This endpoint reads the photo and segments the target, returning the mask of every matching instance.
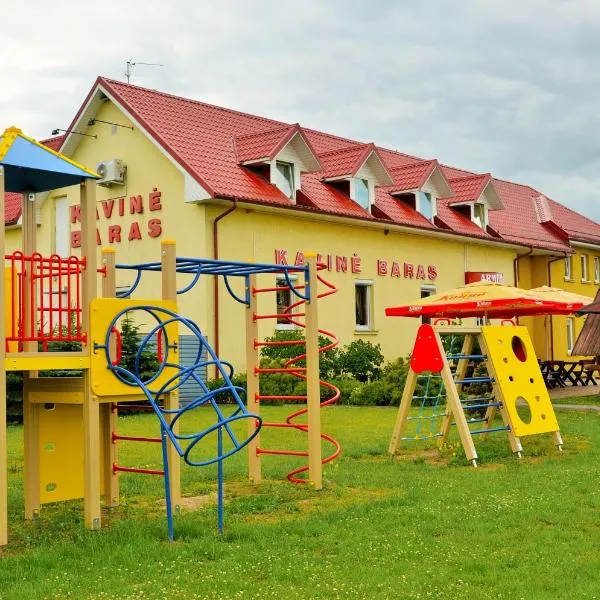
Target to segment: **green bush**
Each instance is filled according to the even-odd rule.
[[[260,351],[261,359],[276,359],[282,361],[282,365],[287,361],[300,355],[305,353],[305,344],[294,344],[292,345],[270,346],[262,346]],[[324,352],[321,352],[319,357],[320,375],[321,379],[325,379],[337,376],[341,373],[339,363],[340,350],[337,348],[332,348]],[[295,329],[293,330],[276,330],[273,336],[265,338],[265,342],[305,341],[303,330]],[[319,347],[322,348],[331,344],[332,342],[328,337],[319,335]],[[293,364],[302,367],[306,366],[305,359]]]
[[[381,373],[381,368],[384,358],[379,344],[375,345],[369,342],[358,339],[344,347],[340,352],[339,360],[340,374],[349,375],[362,382],[367,382],[380,377]]]

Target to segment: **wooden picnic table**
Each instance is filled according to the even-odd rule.
[[[548,388],[567,387],[567,385],[576,386],[598,385],[594,377],[594,371],[600,372],[600,364],[593,361],[586,360],[572,361],[549,361],[540,361],[540,367],[545,383]]]

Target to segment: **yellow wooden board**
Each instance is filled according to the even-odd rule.
[[[84,459],[83,455],[84,439],[82,405],[72,404],[58,404],[47,402],[39,406],[39,480],[40,504],[44,504],[73,499],[82,498],[84,490]],[[101,471],[112,466],[101,463]],[[100,440],[106,440],[107,436],[101,431]],[[101,472],[100,482],[105,481]],[[36,398],[36,403],[40,402],[41,398]]]
[[[534,349],[527,328],[520,326],[483,326],[482,333],[487,349],[490,372],[495,377],[497,389],[505,406],[513,434],[518,437],[558,431],[559,427],[540,369]]]
[[[90,367],[92,392],[99,397],[127,396],[140,394],[140,388],[134,385],[129,385],[119,380],[107,365],[106,353],[103,347],[106,342],[106,335],[111,323],[117,314],[126,309],[139,306],[149,306],[166,309],[176,313],[177,305],[174,301],[159,300],[100,298],[96,298],[91,302],[90,309],[91,350]],[[168,361],[178,365],[178,329],[177,323],[170,323],[166,327],[168,337],[171,345],[175,343],[177,347],[169,347],[168,352]],[[165,368],[158,378],[147,386],[151,391],[156,391],[177,372],[174,368]],[[140,324],[140,334],[152,329],[158,324],[149,313],[144,316],[144,323]],[[168,315],[158,313],[161,319],[168,320]]]

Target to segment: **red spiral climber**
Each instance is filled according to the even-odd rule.
[[[298,308],[306,304],[306,300],[300,299],[288,306],[283,313],[273,314],[255,315],[255,319],[285,319],[288,323],[305,330],[306,324],[298,319],[306,315],[302,312],[296,312]],[[256,374],[262,374],[283,373],[292,375],[303,380],[307,379],[305,367],[293,366],[306,358],[306,352],[286,361],[283,367],[277,368],[268,368],[256,367]],[[276,428],[288,428],[307,433],[309,425],[295,421],[308,412],[308,407],[290,413],[283,423],[263,421],[263,428],[271,427]],[[339,442],[329,435],[321,433],[321,439],[326,441],[332,445],[332,452],[321,460],[321,464],[326,464],[334,460],[341,453],[341,446]],[[258,394],[256,399],[260,402],[270,401],[307,402],[307,395],[272,396]],[[319,403],[321,408],[333,404],[339,399],[340,393],[339,388],[328,382],[319,379],[320,386],[332,391],[332,396]],[[276,341],[254,341],[255,347],[266,346],[305,346],[307,340]],[[308,457],[308,451],[276,450],[257,448],[257,454],[282,455]],[[326,352],[340,344],[337,337],[334,333],[318,328],[318,334],[329,338],[331,342],[319,348],[319,354]],[[337,293],[338,289],[334,284],[325,280],[321,275],[317,273],[317,280],[327,288],[315,296],[317,300]],[[306,483],[308,479],[297,477],[309,470],[309,465],[305,465],[288,472],[287,479],[292,483]],[[288,285],[279,287],[259,288],[252,288],[252,294],[269,293],[289,290]],[[317,264],[317,272],[325,269],[327,265]],[[306,286],[294,286],[296,290],[302,290]]]

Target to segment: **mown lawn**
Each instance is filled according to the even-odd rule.
[[[324,471],[328,486],[321,493],[282,480],[293,459],[264,458],[265,483],[254,488],[245,482],[245,456],[234,457],[226,463],[227,495],[225,534],[216,535],[215,468],[183,469],[183,490],[191,496],[208,495],[208,503],[176,517],[176,542],[168,545],[162,506],[160,477],[123,475],[121,507],[106,512],[103,530],[89,533],[82,526],[80,501],[44,507],[39,521],[26,524],[22,518],[22,428],[9,427],[10,466],[10,543],[0,560],[0,598],[10,600],[64,598],[88,599],[303,598],[590,599],[600,597],[600,492],[599,479],[600,415],[589,413],[558,413],[565,441],[565,453],[557,454],[548,437],[523,439],[527,456],[520,461],[512,456],[503,433],[476,442],[481,459],[480,469],[469,468],[455,445],[441,455],[434,451],[418,452],[413,446],[393,460],[386,453],[396,409],[333,407],[323,412],[324,431],[334,434],[344,444],[344,455]],[[158,447],[122,446],[121,463],[158,466]],[[152,434],[152,415],[121,418],[121,432]],[[264,410],[269,420],[290,411],[284,406]],[[283,438],[272,442],[282,447]]]

